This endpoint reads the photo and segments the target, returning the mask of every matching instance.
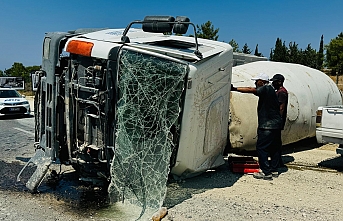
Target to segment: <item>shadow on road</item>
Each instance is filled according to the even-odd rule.
[[[299,152],[313,149],[317,148],[323,145],[324,144],[318,144],[315,136],[311,138],[308,138],[291,144],[285,145],[282,148],[282,152],[283,154],[287,154]]]
[[[31,159],[27,157],[16,157],[16,160],[18,160],[22,162],[26,162],[25,163],[29,161]]]
[[[218,188],[222,188],[229,187],[236,183],[239,178],[244,175],[240,173],[232,173],[229,169],[227,160],[224,165],[212,170],[210,170],[195,177],[190,178],[183,180],[172,180],[174,179],[169,180],[167,187],[167,194],[163,206],[170,208],[175,206],[192,197],[192,195],[201,193],[206,191],[210,189]]]
[[[327,159],[325,160],[320,162],[319,164],[318,162],[318,166],[332,169],[336,170],[340,172],[343,172],[343,158],[342,156],[338,156],[333,158]]]
[[[0,120],[8,120],[19,119],[28,118],[32,118],[35,116],[33,115],[29,114],[31,115],[10,115],[0,116]]]

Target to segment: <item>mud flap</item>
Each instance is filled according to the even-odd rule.
[[[19,173],[17,177],[17,182],[21,181],[20,180],[20,177],[22,173],[29,164],[35,164],[37,167],[35,171],[27,182],[26,187],[33,192],[36,192],[37,189],[39,185],[40,185],[52,162],[51,157],[47,156],[46,155],[45,151],[42,150],[44,149],[37,149],[34,156],[29,160]]]

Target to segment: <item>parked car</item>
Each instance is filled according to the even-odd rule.
[[[343,105],[334,105],[330,106],[322,106],[318,107],[316,114],[316,138],[318,143],[331,143],[340,144],[336,150],[337,154],[341,154],[343,157]]]
[[[16,89],[6,88],[0,88],[0,116],[9,115],[30,115],[30,105],[28,101],[25,97],[25,95],[22,95],[15,90]]]

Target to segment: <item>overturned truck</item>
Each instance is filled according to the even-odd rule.
[[[196,38],[195,27],[187,17],[147,16],[144,20],[131,22],[125,29],[103,29],[99,30],[83,29],[67,32],[46,33],[43,45],[42,67],[38,78],[35,100],[35,141],[36,155],[29,161],[38,167],[26,185],[30,190],[35,191],[48,171],[50,164],[54,162],[71,165],[79,172],[81,180],[97,185],[109,185],[109,190],[115,201],[132,198],[140,203],[159,204],[164,197],[167,178],[169,173],[177,177],[189,177],[225,163],[222,156],[227,140],[227,129],[233,56],[232,47],[226,43]],[[188,26],[193,26],[195,37],[179,36],[187,32]],[[147,190],[155,193],[150,198],[143,192]],[[133,28],[139,24],[142,28]]]

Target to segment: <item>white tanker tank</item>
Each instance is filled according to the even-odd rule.
[[[263,72],[267,74],[271,78],[276,73],[281,73],[285,78],[284,86],[288,90],[289,96],[287,117],[285,127],[282,133],[283,145],[296,142],[303,139],[315,136],[315,121],[316,111],[319,106],[342,104],[342,94],[334,82],[324,73],[318,70],[297,64],[286,63],[266,61],[259,61],[234,67],[233,66],[232,77],[232,84],[236,87],[241,87],[248,86],[255,87],[254,82],[251,78],[255,77],[258,73]],[[244,150],[252,150],[256,148],[257,134],[257,107],[258,97],[252,94],[231,92],[230,99],[229,137],[232,148],[238,148]]]

